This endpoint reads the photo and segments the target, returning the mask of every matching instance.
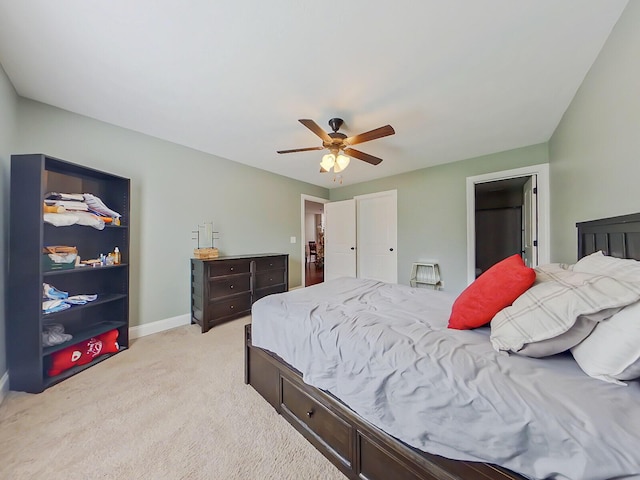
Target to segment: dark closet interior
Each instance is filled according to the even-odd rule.
[[[521,254],[523,249],[523,187],[529,177],[516,178],[476,184],[475,193],[476,277],[501,260],[515,254]]]

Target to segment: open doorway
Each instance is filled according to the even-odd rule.
[[[302,202],[301,209],[302,213],[301,224],[302,272],[302,286],[304,287],[324,282],[324,230],[325,226],[324,217],[324,205],[328,200],[306,195],[302,195],[301,202]]]
[[[481,175],[467,178],[467,280],[469,284],[480,274],[497,261],[515,253],[521,254],[527,265],[532,267],[550,262],[549,205],[549,168],[547,163],[528,167]],[[477,256],[477,250],[482,250]]]
[[[475,184],[475,276],[477,277],[495,264],[504,259],[515,254],[524,255],[525,237],[537,238],[537,222],[525,222],[524,205],[524,187],[526,183],[532,181],[532,176],[526,176]],[[525,217],[531,218],[530,214]]]

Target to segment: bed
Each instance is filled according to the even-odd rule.
[[[446,293],[353,279],[340,280],[265,298],[254,305],[252,324],[245,328],[245,380],[339,469],[352,479],[417,479],[640,478],[640,454],[636,452],[640,439],[640,381],[628,381],[626,386],[589,377],[568,352],[537,359],[495,351],[490,327],[455,332],[445,326],[454,298]],[[578,224],[578,258],[591,257],[599,251],[616,258],[640,259],[640,213]],[[391,326],[389,335],[379,328],[380,319]],[[432,305],[425,314],[424,302]],[[351,336],[355,343],[342,343]]]

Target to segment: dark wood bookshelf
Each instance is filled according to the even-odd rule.
[[[37,393],[110,357],[114,353],[98,356],[88,364],[74,367],[54,377],[47,376],[47,368],[54,353],[113,329],[118,329],[119,352],[128,348],[129,308],[130,180],[122,177],[42,154],[12,155],[11,166],[9,264],[7,324],[7,352],[10,389]],[[81,225],[54,226],[43,221],[43,202],[47,192],[70,193],[90,193],[101,199],[109,208],[121,214],[121,225],[106,225],[103,230]],[[75,246],[81,259],[97,258],[101,253],[108,254],[117,246],[121,253],[121,264],[97,267],[86,266],[50,271],[42,261],[44,246]],[[97,300],[81,305],[74,305],[63,311],[45,314],[42,309],[44,282],[70,295],[97,294]],[[42,339],[43,326],[51,323],[62,324],[66,332],[74,336],[71,340],[54,346],[44,346]]]

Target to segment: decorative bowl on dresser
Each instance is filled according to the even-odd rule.
[[[250,314],[252,304],[259,299],[270,294],[288,291],[288,254],[271,254],[225,256],[209,259],[191,258],[191,323],[200,324],[203,334],[214,326]]]

